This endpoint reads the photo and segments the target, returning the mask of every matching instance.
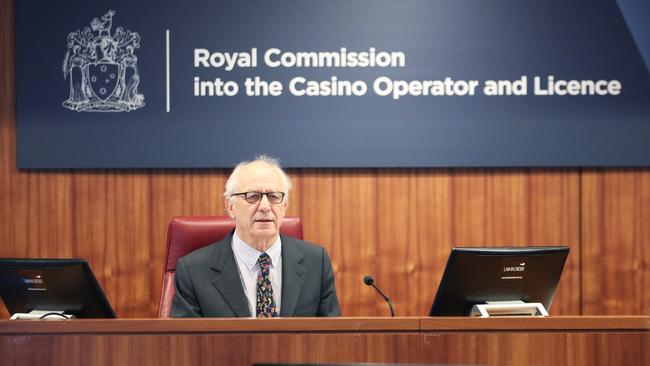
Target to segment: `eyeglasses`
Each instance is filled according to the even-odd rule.
[[[250,192],[235,193],[230,196],[241,196],[250,204],[254,204],[260,202],[265,194],[270,204],[280,204],[283,200],[285,196],[285,192],[266,192],[248,191]]]

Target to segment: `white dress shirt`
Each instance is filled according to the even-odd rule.
[[[252,317],[256,316],[257,281],[260,270],[260,266],[258,262],[259,256],[263,253],[242,241],[235,230],[232,242],[232,247],[242,283]],[[280,314],[281,304],[282,278],[282,249],[280,235],[277,239],[266,251],[271,259],[270,274],[273,291],[273,297],[276,305],[277,313]]]

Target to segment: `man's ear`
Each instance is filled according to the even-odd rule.
[[[234,220],[235,218],[235,216],[233,208],[233,203],[231,199],[232,198],[227,198],[224,200],[224,204],[226,211],[230,217],[231,218]]]

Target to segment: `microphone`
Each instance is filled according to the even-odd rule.
[[[374,283],[374,278],[370,275],[365,275],[363,279],[364,284],[368,286],[372,286],[378,293],[387,303],[389,307],[391,315],[391,318],[395,316],[392,300],[381,291]]]

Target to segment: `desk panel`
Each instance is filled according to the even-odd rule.
[[[345,318],[266,319],[139,319],[48,321],[0,321],[0,364],[5,365],[194,365],[250,365],[257,362],[318,363],[367,362],[402,363],[512,365],[650,365],[650,317],[553,317],[549,318]]]

